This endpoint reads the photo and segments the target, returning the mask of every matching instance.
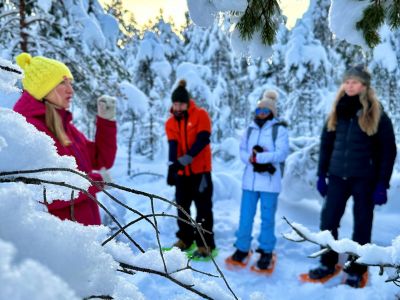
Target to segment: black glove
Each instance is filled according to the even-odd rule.
[[[169,166],[168,171],[167,180],[167,184],[171,186],[177,185],[176,184],[176,180],[177,172],[170,167],[172,166]]]
[[[178,161],[176,161],[171,164],[170,164],[168,168],[167,183],[168,185],[172,186],[176,185],[176,181],[178,174],[177,174],[179,170],[183,170],[184,168],[184,166]]]
[[[261,164],[257,163],[253,163],[253,171],[261,173],[266,172],[270,173],[272,176],[275,173],[276,169],[271,163]]]
[[[260,153],[264,152],[264,151],[262,147],[258,145],[255,145],[253,148],[253,152]]]
[[[173,172],[177,173],[179,170],[183,170],[185,167],[178,161],[177,161],[173,162],[173,163],[169,165],[169,170],[170,168]]]
[[[253,171],[261,173],[266,172],[270,173],[271,175],[275,173],[276,169],[271,163],[262,164],[258,163],[253,163]],[[260,153],[264,152],[264,150],[260,145],[256,145],[252,147],[254,155],[256,153]]]

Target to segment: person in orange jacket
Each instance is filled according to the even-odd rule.
[[[24,70],[24,77],[22,83],[24,91],[14,107],[14,111],[18,112],[26,118],[27,122],[33,124],[38,130],[43,132],[53,139],[59,155],[74,156],[79,170],[85,172],[93,181],[103,181],[102,175],[92,171],[111,168],[115,159],[117,147],[116,137],[115,104],[115,98],[104,95],[98,99],[98,111],[95,141],[88,140],[72,123],[72,113],[68,110],[74,94],[72,83],[73,77],[68,67],[60,61],[40,56],[33,57],[27,53],[21,53],[16,58],[16,62]],[[68,219],[86,225],[100,225],[101,221],[98,203],[82,193],[78,194],[76,198],[71,201],[56,200],[47,205],[48,211],[63,220]],[[93,197],[100,190],[96,187],[92,186],[87,190]]]
[[[195,240],[198,248],[194,251],[193,256],[200,258],[208,257],[216,247],[214,239],[213,228],[212,196],[213,192],[213,185],[211,177],[211,149],[210,145],[211,123],[208,113],[203,109],[198,107],[190,97],[186,87],[186,80],[180,80],[178,87],[172,92],[172,102],[171,115],[167,121],[165,127],[169,145],[169,164],[167,180],[168,185],[175,186],[176,190],[175,195],[177,204],[180,206],[190,215],[190,207],[193,200],[197,211],[196,222],[200,224],[207,232],[203,232],[206,244],[204,243],[200,235],[194,227],[183,220],[188,220],[186,215],[180,210],[178,210],[178,230],[176,234],[179,240],[173,245],[184,251],[189,249]]]

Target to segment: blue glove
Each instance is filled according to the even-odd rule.
[[[317,189],[321,196],[324,197],[327,195],[328,187],[326,180],[326,176],[319,176],[318,178],[317,185]]]
[[[378,183],[373,194],[373,200],[375,205],[381,205],[386,204],[387,200],[387,190],[384,184],[382,183]]]

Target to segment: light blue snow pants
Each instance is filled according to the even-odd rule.
[[[260,198],[261,216],[261,228],[259,238],[258,237],[259,244],[258,248],[266,252],[273,252],[276,242],[276,238],[274,233],[275,225],[275,214],[277,206],[278,193],[262,192],[243,190],[242,194],[239,227],[236,233],[237,241],[236,239],[235,247],[241,251],[246,252],[250,250],[252,235],[252,229],[257,206],[258,199]]]

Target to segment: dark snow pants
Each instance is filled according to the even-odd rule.
[[[374,204],[372,198],[373,190],[375,186],[372,178],[368,177],[352,177],[346,179],[332,175],[329,177],[328,192],[321,213],[320,230],[330,230],[334,238],[338,239],[338,229],[340,225],[340,221],[345,211],[347,201],[351,195],[354,201],[353,208],[353,213],[354,223],[352,240],[362,245],[370,243],[372,227]],[[332,267],[338,262],[338,252],[330,251],[321,256],[321,264]],[[367,267],[353,262],[345,272],[360,274],[365,273]]]
[[[196,219],[195,217],[196,222],[201,224],[202,228],[210,232],[210,233],[202,232],[207,246],[214,250],[215,244],[213,232],[213,223],[212,202],[213,186],[210,172],[208,173],[194,174],[190,176],[178,176],[176,184],[176,191],[175,195],[177,204],[180,205],[190,216],[190,208],[193,201],[194,201],[197,212]],[[188,245],[191,245],[195,240],[198,246],[204,246],[204,243],[196,228],[192,225],[178,219],[178,229],[176,236]],[[178,209],[178,216],[179,218],[190,222],[187,216],[182,211]]]

